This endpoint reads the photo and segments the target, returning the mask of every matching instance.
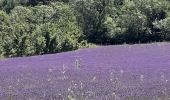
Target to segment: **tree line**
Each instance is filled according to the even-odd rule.
[[[112,44],[135,43],[144,43],[160,41],[170,41],[170,0],[1,0],[0,3],[0,54],[7,57],[22,56],[38,55],[42,54],[55,53],[65,51],[73,50],[84,47],[88,47],[90,43],[99,44]]]

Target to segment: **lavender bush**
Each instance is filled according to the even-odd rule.
[[[153,44],[149,44],[113,46],[109,46],[87,49],[85,49],[69,52],[49,55],[17,58],[4,59],[0,61],[0,100],[166,100],[170,99],[170,58],[170,43],[155,43]]]

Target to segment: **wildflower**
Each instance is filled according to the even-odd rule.
[[[144,75],[140,75],[140,80],[143,81],[144,79]]]
[[[52,69],[48,69],[48,70],[51,74],[52,70]]]
[[[75,65],[78,70],[80,67],[80,60],[76,59],[75,61]]]
[[[94,76],[92,80],[91,81],[91,82],[95,82],[96,81],[96,77]]]

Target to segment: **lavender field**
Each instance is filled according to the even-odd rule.
[[[85,49],[69,52],[39,56],[2,59],[0,62],[0,100],[170,100],[170,43],[155,43],[151,44],[143,44],[129,45],[107,46]]]

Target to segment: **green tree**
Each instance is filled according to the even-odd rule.
[[[154,27],[153,23],[157,20],[159,21],[165,19],[167,16],[167,11],[169,7],[168,6],[169,2],[168,4],[167,0],[142,0],[136,1],[134,0],[135,3],[137,8],[138,8],[141,13],[147,17],[147,26],[150,30],[148,34],[150,34],[149,39],[152,41],[158,41],[162,40],[160,30],[154,28]]]
[[[127,0],[125,0],[125,2],[122,8],[121,9],[121,13],[123,13],[119,16],[119,20],[118,22],[120,27],[123,33],[124,41],[125,42],[129,43],[142,42],[146,42],[147,40],[147,32],[149,31],[147,25],[147,16],[143,15],[141,11],[136,6],[135,2]]]
[[[83,30],[84,33],[89,42],[99,43],[103,43],[108,41],[107,36],[108,32],[107,31],[107,27],[104,27],[104,26],[106,19],[107,16],[113,16],[115,15],[115,11],[114,2],[113,0],[87,0],[83,1],[84,0],[75,2],[75,9],[79,12],[78,14],[78,18],[77,18],[80,25],[82,26]]]
[[[1,11],[0,12],[0,31],[1,29],[0,34],[0,55],[3,55],[4,51],[3,47],[5,42],[5,37],[8,37],[7,33],[9,32],[9,18],[7,14],[5,12]]]
[[[7,33],[4,35],[5,39],[6,40],[4,45],[3,45],[5,53],[4,55],[9,56],[19,56],[49,53],[53,53],[77,49],[79,48],[83,38],[83,35],[80,28],[77,24],[76,17],[74,14],[74,9],[70,6],[66,4],[62,3],[53,3],[49,6],[44,5],[33,7],[26,7],[18,6],[13,9],[9,15],[10,27],[11,31]]]

